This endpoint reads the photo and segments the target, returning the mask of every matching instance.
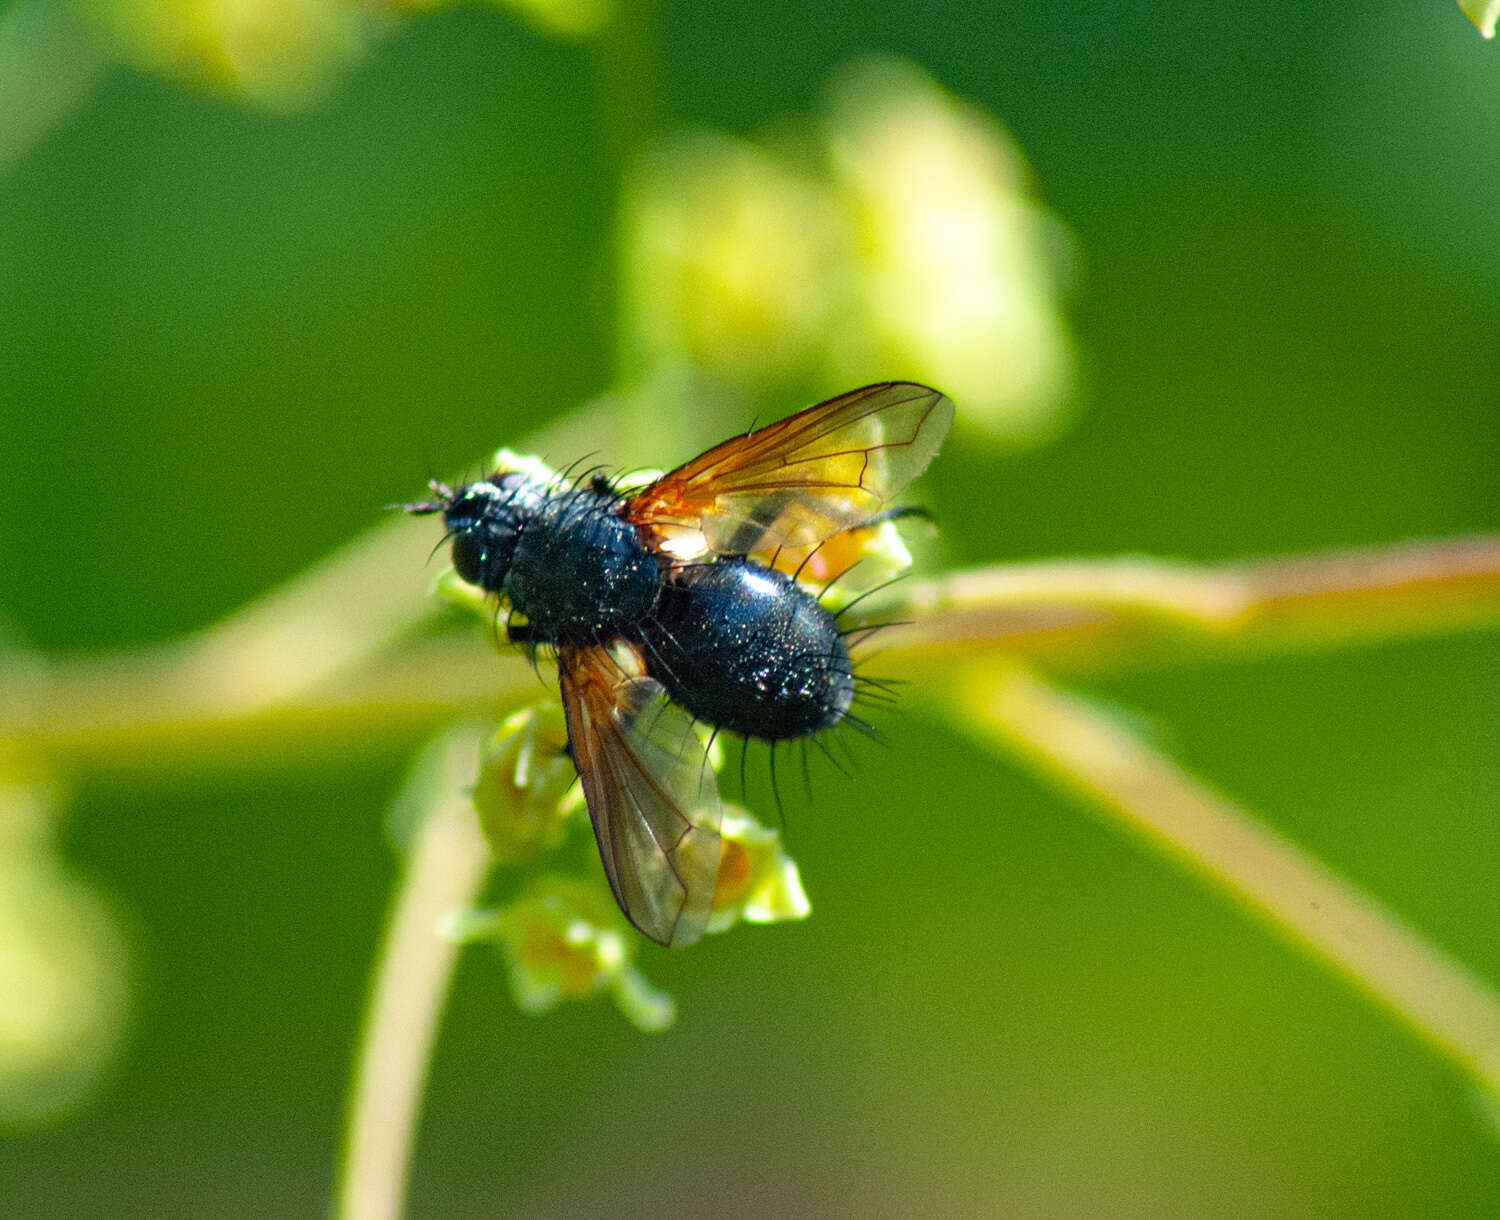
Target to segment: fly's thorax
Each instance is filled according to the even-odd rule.
[[[637,625],[650,613],[656,601],[660,583],[659,564],[636,527],[620,517],[616,498],[610,491],[587,487],[548,494],[526,521],[515,542],[501,589],[517,612],[528,620],[532,638],[542,642],[593,642],[636,633]]]
[[[837,623],[808,590],[786,575],[747,560],[732,559],[674,570],[664,579],[661,596],[645,631],[648,669],[676,701],[705,723],[745,736],[772,741],[803,737],[835,725],[849,708],[854,692],[851,658]]]

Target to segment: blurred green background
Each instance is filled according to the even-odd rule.
[[[1469,1083],[1364,1000],[1231,907],[1012,766],[910,713],[886,724],[894,748],[863,750],[854,782],[820,771],[815,805],[792,800],[786,834],[816,908],[806,924],[742,930],[679,955],[644,947],[641,965],[682,1007],[675,1030],[647,1038],[604,1003],[519,1015],[492,954],[466,955],[437,1054],[412,1185],[412,1215],[1481,1216],[1500,1214],[1500,1146]],[[120,68],[0,180],[0,609],[8,635],[48,652],[135,645],[204,625],[320,557],[422,486],[608,387],[617,372],[611,253],[619,167],[598,120],[601,84],[642,66],[536,33],[496,10],[468,6],[411,20],[306,106],[279,113]],[[817,109],[828,76],[858,54],[895,51],[1007,124],[1071,237],[1071,319],[1081,368],[1071,425],[1053,444],[1018,453],[957,435],[923,483],[951,563],[1121,551],[1216,559],[1500,528],[1500,59],[1449,4],[883,4],[771,1],[741,8],[662,4],[649,16],[661,115],[742,135]],[[125,1049],[93,1098],[61,1121],[0,1137],[0,1211],[9,1216],[313,1216],[325,1211],[362,996],[394,874],[381,819],[408,756],[383,744],[340,759],[133,780],[82,774],[63,834],[67,861],[109,895],[134,949]],[[1487,979],[1500,979],[1500,640],[1477,635],[1311,656],[1171,667],[1090,688],[1143,714],[1177,757],[1372,891]]]

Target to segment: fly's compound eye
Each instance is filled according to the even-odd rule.
[[[455,535],[452,547],[452,561],[455,571],[461,579],[470,584],[479,584],[485,558],[485,547],[472,529],[464,529]]]

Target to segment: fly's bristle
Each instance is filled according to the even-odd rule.
[[[833,614],[836,621],[842,618],[867,599],[888,589],[907,578],[909,573],[898,573],[898,574],[866,591],[857,596]]]
[[[785,825],[785,811],[777,780],[776,763],[776,742],[772,741],[769,748],[769,771],[773,797],[777,812],[778,823]]]
[[[818,594],[817,599],[821,604],[830,591],[864,561],[864,556],[856,559],[830,579]],[[848,608],[847,606],[834,615],[835,620]],[[856,598],[848,604],[853,606],[860,599]]]
[[[910,625],[911,620],[899,620],[867,624],[839,631],[842,638],[849,642],[849,647],[859,647],[879,633],[888,629]]]
[[[824,740],[824,736],[830,736],[833,740],[838,741],[837,734],[831,732],[827,734],[818,734],[811,737],[811,741],[823,754],[826,759],[842,774],[847,778],[853,779],[853,773],[835,755],[829,748]]]
[[[870,723],[858,717],[846,712],[839,723],[848,725],[865,737],[882,745],[888,745],[887,739]]]
[[[808,553],[800,563],[792,575],[792,580],[799,580],[808,563],[816,556],[828,540],[825,539],[810,549]],[[828,586],[824,587],[825,593]],[[778,546],[778,556],[780,550]]]

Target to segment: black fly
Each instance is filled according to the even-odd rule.
[[[931,463],[951,424],[954,406],[936,390],[909,383],[884,383],[859,389],[723,443],[627,497],[601,476],[566,488],[506,470],[455,490],[434,484],[434,501],[407,506],[412,513],[442,513],[452,542],[453,565],[461,579],[507,599],[518,621],[509,627],[511,641],[557,654],[572,759],[579,772],[607,878],[623,912],[638,930],[662,944],[686,945],[700,938],[710,915],[720,857],[717,786],[705,775],[692,722],[769,743],[806,738],[851,717],[856,684],[844,631],[814,595],[789,574],[834,536],[872,524],[890,500]]]

